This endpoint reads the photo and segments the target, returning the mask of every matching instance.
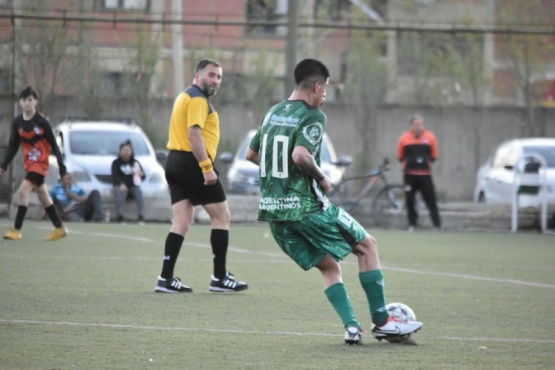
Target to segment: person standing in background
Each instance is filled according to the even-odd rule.
[[[434,231],[439,231],[441,227],[441,223],[431,171],[432,165],[437,158],[438,149],[435,135],[430,131],[424,129],[423,118],[418,115],[414,115],[409,120],[410,125],[409,130],[403,133],[398,140],[397,155],[402,164],[404,179],[404,188],[406,200],[408,222],[409,226],[408,231],[413,232],[418,225],[418,214],[415,205],[416,192],[420,193],[430,213],[431,220],[434,227]]]
[[[11,129],[9,143],[4,160],[0,166],[0,175],[4,174],[8,166],[14,158],[21,145],[23,154],[23,164],[26,174],[18,191],[18,208],[13,228],[2,237],[8,240],[18,240],[22,238],[21,230],[28,208],[29,193],[34,189],[40,202],[54,225],[55,229],[45,240],[54,241],[67,236],[68,232],[63,226],[49,195],[45,182],[49,167],[49,156],[51,152],[56,156],[59,168],[59,174],[62,179],[66,176],[66,168],[61,154],[50,125],[47,119],[37,112],[38,93],[29,86],[20,93],[19,100],[23,113],[14,119]]]
[[[126,201],[130,196],[135,200],[138,212],[138,220],[139,224],[144,224],[144,203],[140,185],[145,176],[143,169],[139,161],[135,159],[131,143],[128,139],[120,145],[118,158],[113,161],[111,169],[111,173],[117,216],[117,223],[124,223],[123,210]]]

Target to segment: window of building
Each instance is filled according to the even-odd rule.
[[[0,0],[0,7],[7,7],[12,5],[12,0]]]
[[[247,15],[246,17],[248,22],[269,22],[282,20],[287,17],[287,11],[288,7],[287,0],[247,0],[247,10],[246,8]],[[263,26],[247,26],[247,34],[276,35],[277,27],[272,25],[265,25]]]
[[[405,75],[417,75],[422,71],[427,69],[434,68],[434,64],[439,60],[448,61],[458,61],[463,64],[467,62],[466,60],[471,56],[477,60],[482,60],[483,56],[483,39],[481,35],[464,36],[444,34],[429,32],[410,32],[397,32],[397,53],[398,69],[400,74]],[[437,76],[447,72],[448,68],[434,71]]]
[[[102,75],[102,89],[104,94],[108,96],[128,97],[131,95],[132,87],[133,76],[128,73],[116,72],[110,72]]]
[[[111,10],[148,10],[150,5],[150,0],[101,0],[100,3],[102,9]]]

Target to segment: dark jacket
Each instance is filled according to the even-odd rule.
[[[115,187],[119,186],[123,183],[129,188],[136,186],[133,179],[133,169],[136,163],[140,167],[143,174],[141,180],[145,179],[144,171],[140,163],[132,157],[128,162],[124,161],[119,157],[113,161],[111,171],[112,182]]]

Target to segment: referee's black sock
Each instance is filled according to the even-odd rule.
[[[229,238],[229,231],[220,229],[211,229],[211,235],[210,240],[212,248],[213,253],[214,275],[217,279],[223,279],[226,275],[226,257],[228,248]]]
[[[163,265],[161,274],[160,276],[165,279],[170,279],[173,277],[175,265],[181,248],[184,240],[184,237],[175,233],[169,232],[166,239],[165,244],[165,248]]]

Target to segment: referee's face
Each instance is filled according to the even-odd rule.
[[[216,94],[221,84],[222,76],[222,67],[217,67],[209,63],[203,70],[199,71],[195,77],[195,84],[208,96],[212,96]]]

